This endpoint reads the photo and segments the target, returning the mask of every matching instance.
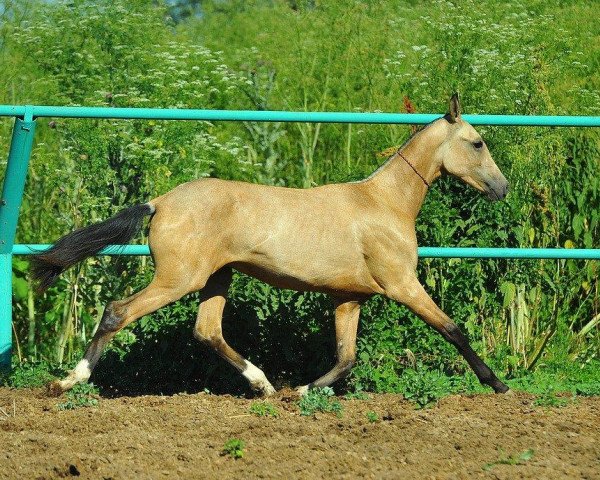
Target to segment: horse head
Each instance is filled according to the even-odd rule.
[[[441,171],[459,178],[476,189],[487,194],[488,198],[492,200],[502,200],[508,193],[508,182],[492,158],[486,144],[476,130],[469,123],[462,119],[458,95],[454,94],[450,101],[449,111],[445,116],[447,131],[446,138],[437,150],[438,161],[441,165]]]

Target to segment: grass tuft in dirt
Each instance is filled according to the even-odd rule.
[[[43,361],[25,362],[14,362],[13,368],[8,372],[0,373],[0,385],[15,388],[34,388],[43,386],[58,376],[62,376],[67,372],[66,368]]]
[[[405,399],[409,400],[418,408],[426,408],[432,406],[441,398],[449,394],[452,390],[449,378],[441,373],[436,371],[423,369],[414,370],[408,369],[403,372],[400,380],[402,393]]]
[[[356,390],[358,391],[350,392],[347,393],[343,396],[348,400],[369,400],[369,395],[365,392],[361,390]]]
[[[271,417],[279,417],[279,412],[274,405],[269,402],[265,401],[258,401],[252,403],[249,409],[250,413],[260,417],[270,416]]]
[[[233,438],[226,441],[223,448],[222,453],[223,457],[228,455],[237,460],[238,459],[243,458],[244,454],[245,443],[241,439]]]
[[[374,423],[378,421],[379,419],[379,417],[377,413],[373,411],[368,411],[367,413],[366,411],[366,416],[367,420],[371,423]]]
[[[503,453],[499,460],[487,464],[482,468],[487,471],[497,465],[503,464],[508,465],[522,465],[531,459],[534,455],[534,449],[529,449],[519,454],[515,454],[511,456],[507,457]]]
[[[317,412],[332,412],[341,417],[343,409],[341,403],[333,396],[335,395],[333,389],[329,387],[325,387],[323,388],[317,388],[309,390],[298,403],[301,415],[306,416],[310,416]]]
[[[73,410],[79,408],[94,407],[98,405],[98,399],[96,398],[99,394],[98,389],[91,383],[83,383],[76,385],[66,393],[67,401],[58,404],[57,407],[60,410]]]
[[[557,395],[556,391],[550,389],[538,396],[534,402],[534,406],[556,408],[565,407],[574,400],[574,397],[566,397]]]

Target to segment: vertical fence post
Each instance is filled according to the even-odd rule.
[[[12,342],[12,252],[18,219],[32,147],[35,128],[36,123],[32,115],[32,107],[26,107],[24,119],[16,118],[13,130],[10,148],[0,201],[0,371],[10,370],[11,364]]]

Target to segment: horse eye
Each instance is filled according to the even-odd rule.
[[[474,148],[478,150],[482,148],[483,146],[483,142],[481,141],[477,141],[473,143]]]

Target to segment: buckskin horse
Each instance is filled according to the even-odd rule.
[[[110,244],[126,243],[139,232],[144,216],[151,216],[149,227],[149,245],[155,267],[154,277],[147,287],[127,298],[109,303],[83,358],[65,379],[51,382],[49,392],[58,395],[80,382],[88,380],[106,345],[117,332],[136,320],[192,292],[200,291],[201,302],[194,330],[195,337],[212,348],[239,371],[255,390],[267,396],[276,392],[262,371],[231,348],[223,337],[221,323],[233,269],[280,288],[321,292],[331,295],[334,301],[337,362],[330,372],[298,390],[302,394],[311,388],[328,386],[348,373],[355,360],[356,338],[361,304],[377,293],[403,304],[436,330],[462,354],[481,382],[500,394],[509,390],[472,349],[467,339],[451,319],[434,303],[418,280],[416,270],[418,260],[415,221],[431,183],[444,172],[457,177],[494,200],[502,200],[508,192],[508,182],[494,162],[483,140],[473,127],[461,118],[457,94],[451,97],[449,112],[415,134],[369,177],[361,181],[327,185],[306,189],[283,188],[209,178],[184,183],[162,196],[124,210],[108,220],[79,229],[59,239],[51,248],[34,259],[33,273],[43,289],[49,286],[61,272]]]

